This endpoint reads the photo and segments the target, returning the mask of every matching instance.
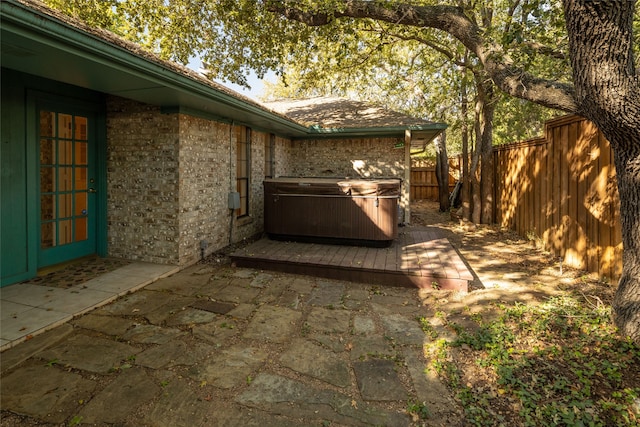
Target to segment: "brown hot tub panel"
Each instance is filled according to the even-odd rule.
[[[264,180],[265,202],[265,231],[271,238],[357,244],[381,246],[388,245],[397,237],[398,217],[398,199],[400,195],[400,179],[390,179],[367,180],[359,179],[294,178],[278,178]]]

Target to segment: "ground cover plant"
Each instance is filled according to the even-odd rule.
[[[484,288],[473,291],[485,297],[475,297],[471,294],[457,303],[450,298],[434,297],[435,313],[418,319],[430,342],[425,347],[428,363],[427,370],[434,371],[449,388],[465,412],[464,418],[467,425],[488,426],[536,426],[549,425],[572,426],[640,426],[640,348],[630,340],[621,338],[612,320],[611,309],[615,286],[594,276],[575,270],[564,270],[561,274],[554,258],[534,246],[533,242],[496,227],[472,228],[449,222],[444,218],[416,218],[417,222],[449,228],[452,232],[450,239],[467,258],[478,256],[474,265],[478,266],[483,256],[491,263],[491,279],[484,278]],[[522,287],[520,292],[491,290],[492,282],[504,277],[515,277]]]
[[[552,297],[538,307],[518,303],[508,306],[500,304],[495,308],[502,313],[496,318],[486,322],[481,316],[475,316],[478,326],[475,330],[469,330],[454,323],[447,325],[457,332],[457,338],[451,342],[436,338],[431,346],[434,356],[431,365],[455,392],[465,410],[467,421],[474,425],[564,425],[577,426],[640,425],[640,419],[637,415],[640,404],[640,349],[630,341],[618,338],[610,319],[609,308],[599,301],[595,304],[586,298]]]

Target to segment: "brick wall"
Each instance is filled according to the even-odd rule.
[[[108,251],[110,256],[160,263],[178,264],[178,251],[179,229],[177,208],[179,196],[178,137],[179,124],[177,115],[161,115],[159,108],[116,97],[108,97],[107,102],[107,190]]]
[[[404,179],[404,149],[394,149],[394,144],[398,143],[398,138],[361,138],[342,140],[337,139],[325,140],[308,140],[294,141],[292,145],[295,162],[292,162],[290,175],[297,176],[315,176],[364,178],[387,177],[396,177]]]
[[[202,256],[200,242],[206,240],[205,256],[229,244],[229,223],[230,213],[228,205],[230,155],[229,150],[229,125],[181,114],[179,118],[179,223],[179,256],[180,264],[191,264],[199,260]]]
[[[109,97],[107,103],[107,134],[108,250],[110,256],[158,263],[188,265],[197,262],[202,256],[200,243],[206,240],[205,256],[238,241],[263,232],[263,183],[265,168],[265,140],[270,135],[252,130],[250,200],[249,216],[232,222],[228,205],[228,193],[235,190],[235,165],[236,134],[228,124],[177,113],[163,114],[159,108],[116,97]],[[293,156],[289,140],[277,137],[275,149],[275,173],[281,175],[288,172],[288,164]]]

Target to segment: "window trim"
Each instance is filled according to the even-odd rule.
[[[275,175],[275,161],[274,157],[276,136],[271,132],[265,142],[265,178],[273,178]]]
[[[236,133],[236,190],[238,191],[240,198],[240,207],[235,211],[236,218],[243,218],[249,216],[251,175],[251,128],[244,126],[238,126]],[[245,163],[246,175],[240,175],[240,171],[244,168],[241,167],[241,161]],[[241,155],[240,150],[243,146],[245,158],[241,160]],[[246,188],[246,195],[243,196],[241,182]]]

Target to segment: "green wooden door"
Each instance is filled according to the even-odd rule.
[[[96,158],[96,122],[94,113],[44,106],[37,109],[38,176],[38,210],[39,214],[38,239],[38,268],[96,253],[96,209],[97,203],[95,178]]]

